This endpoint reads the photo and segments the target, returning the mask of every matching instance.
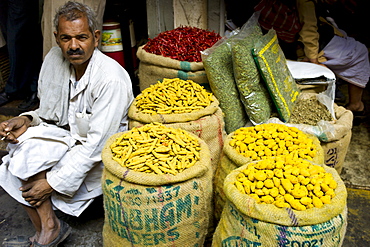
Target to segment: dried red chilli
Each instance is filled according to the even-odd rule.
[[[201,56],[200,51],[202,51],[213,46],[221,37],[220,35],[212,31],[209,31],[194,27],[186,27],[178,27],[178,28],[160,33],[156,38],[150,39],[143,48],[146,51],[150,53],[160,55],[181,61],[196,62],[201,62]]]

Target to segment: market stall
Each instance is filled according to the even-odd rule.
[[[171,241],[172,246],[180,246],[191,239],[196,238],[195,245],[231,246],[235,243],[253,243],[257,245],[297,244],[310,246],[317,243],[327,246],[341,246],[346,230],[347,222],[346,189],[339,175],[341,170],[350,140],[353,116],[350,112],[334,103],[335,76],[326,68],[313,66],[305,62],[287,61],[280,47],[274,29],[262,35],[255,13],[244,26],[227,37],[223,37],[211,31],[188,27],[183,27],[165,31],[138,49],[140,92],[130,108],[129,137],[122,133],[111,138],[104,151],[104,159],[107,169],[103,180],[105,206],[108,216],[104,224],[105,238],[110,238],[137,246],[145,245],[136,237],[148,234],[118,209],[119,198],[127,198],[120,192],[113,192],[124,183],[126,188],[138,188],[134,197],[138,201],[125,202],[125,207],[138,213],[130,218],[144,221],[148,229],[154,228],[156,236],[148,237],[152,245],[162,246],[160,241]],[[161,212],[161,224],[177,228],[176,237],[166,228],[154,227],[154,214],[149,216],[150,222],[140,217],[148,213],[158,212],[169,206],[166,212]],[[177,185],[198,190],[193,197],[182,197],[175,201],[169,190]],[[201,173],[184,179],[187,173],[197,168],[206,169]],[[174,218],[186,214],[186,229]],[[171,130],[157,132],[158,125]],[[200,225],[198,230],[187,231],[195,224]],[[153,199],[164,203],[150,205]],[[145,209],[139,207],[138,202],[145,203]],[[187,134],[176,134],[174,130],[183,131]],[[200,214],[202,207],[207,209]],[[189,142],[189,136],[195,139]]]

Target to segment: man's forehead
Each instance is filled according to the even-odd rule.
[[[59,21],[58,32],[69,31],[77,32],[81,33],[85,33],[87,34],[91,33],[90,30],[86,16],[85,18],[79,18],[72,20],[68,20],[64,17],[60,17]]]

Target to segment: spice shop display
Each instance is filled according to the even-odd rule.
[[[341,173],[352,135],[352,130],[353,114],[348,110],[341,106],[336,105],[326,94],[327,90],[319,94],[313,93],[301,93],[300,97],[297,102],[291,118],[288,123],[284,123],[280,120],[276,118],[271,118],[266,122],[284,124],[291,127],[295,127],[305,132],[316,136],[320,140],[324,153],[325,164],[330,167],[335,168],[339,174]],[[330,105],[333,105],[333,109],[331,109]]]
[[[149,53],[160,55],[181,61],[194,62],[200,62],[202,61],[200,52],[210,47],[218,41],[221,37],[220,35],[214,32],[205,30],[195,27],[179,27],[172,30],[163,32],[153,39],[149,39],[148,43],[142,48]]]
[[[182,80],[178,78],[170,79],[165,77],[162,82],[152,85],[136,97],[135,105],[140,112],[151,115],[160,114],[179,114],[195,112],[210,106],[211,102],[215,101],[211,93],[207,92],[203,87],[195,83],[191,80]]]
[[[289,123],[296,124],[300,124],[317,125],[318,122],[322,120],[325,121],[333,121],[334,119],[326,106],[318,100],[316,96],[314,96],[307,98],[298,99],[294,107],[290,118]]]
[[[280,208],[291,208],[300,211],[306,210],[314,207],[321,208],[326,204],[330,204],[335,195],[334,191],[337,187],[337,183],[334,179],[332,174],[325,171],[323,167],[313,164],[306,160],[299,158],[293,158],[285,156],[280,157],[276,157],[262,160],[255,163],[251,163],[237,175],[235,185],[239,192],[246,194],[255,199],[257,203],[261,203],[272,204]]]
[[[112,143],[110,147],[113,155],[112,159],[116,161],[122,166],[135,171],[159,174],[170,174],[175,175],[194,165],[200,159],[199,154],[200,147],[197,140],[181,129],[168,128],[159,124],[154,123],[138,128],[134,128],[130,131],[124,133]]]
[[[204,86],[209,88],[208,81],[201,58],[200,52],[214,45],[221,37],[220,35],[212,31],[205,30],[194,27],[178,27],[178,28],[160,33],[157,37],[151,39],[144,45],[138,48],[137,56],[140,61],[138,74],[140,87],[141,91],[164,78],[179,78],[185,80],[190,79]]]

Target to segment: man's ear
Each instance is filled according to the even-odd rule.
[[[56,31],[52,32],[54,33],[55,40],[58,45],[59,45],[59,42],[57,36],[58,38],[57,33]]]
[[[99,45],[101,34],[100,30],[96,30],[94,31],[95,43],[95,47],[98,47]]]

